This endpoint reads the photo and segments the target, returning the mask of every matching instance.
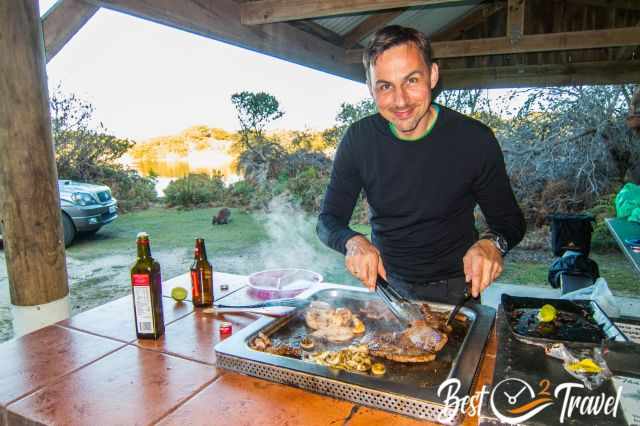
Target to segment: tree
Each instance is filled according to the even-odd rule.
[[[83,180],[91,180],[102,176],[101,169],[107,166],[111,166],[135,144],[132,140],[118,138],[108,134],[102,123],[97,124],[97,129],[92,128],[94,109],[92,105],[73,94],[64,96],[58,87],[51,97],[50,104],[52,123],[52,132],[55,145],[55,153],[58,172],[59,176],[63,178]]]
[[[121,157],[134,145],[133,141],[110,135],[101,123],[94,124],[94,106],[73,94],[64,95],[58,86],[50,98],[50,105],[52,121],[52,133],[55,146],[55,155],[59,178],[104,183],[110,186],[119,202],[120,210],[127,210],[136,207],[145,207],[156,198],[155,179],[142,177],[135,171],[124,167],[116,161]]]
[[[274,121],[282,117],[285,113],[280,110],[279,102],[274,96],[264,92],[255,93],[244,91],[231,95],[231,101],[236,109],[236,113],[241,127],[235,151],[238,156],[236,167],[243,172],[246,178],[261,181],[268,179],[278,172],[280,168],[278,164],[284,155],[284,149],[278,144],[268,139],[265,134],[265,128]]]
[[[250,149],[261,158],[265,160],[259,150],[259,146],[268,142],[265,136],[264,131],[267,126],[284,115],[284,112],[280,110],[279,103],[274,96],[264,92],[255,93],[244,91],[232,95],[231,100],[236,110],[236,114],[240,124],[240,143],[244,151]]]
[[[616,190],[634,164],[640,162],[640,148],[635,135],[625,126],[633,89],[631,85],[612,86],[579,86],[521,90],[513,93],[524,97],[524,101],[512,119],[495,132],[502,143],[506,160],[516,193],[539,221],[548,213],[555,210],[580,210],[589,208],[601,197]]]
[[[376,105],[372,99],[365,99],[355,104],[345,102],[340,105],[340,108],[336,116],[336,124],[323,132],[323,136],[328,146],[336,147],[339,142],[350,125],[361,119],[376,113],[377,111]]]

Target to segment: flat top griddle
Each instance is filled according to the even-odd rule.
[[[565,393],[554,396],[556,388],[565,383],[581,383],[565,371],[562,362],[546,355],[543,348],[530,345],[518,340],[511,331],[505,311],[501,304],[498,311],[496,322],[497,341],[498,348],[492,386],[490,390],[497,389],[493,396],[493,401],[497,410],[504,415],[515,416],[509,410],[526,403],[532,399],[526,392],[521,393],[511,404],[504,394],[517,395],[523,384],[516,379],[522,380],[529,384],[536,393],[545,390],[549,392],[554,403],[531,418],[518,424],[530,426],[538,426],[561,425],[560,421]],[[576,412],[569,418],[564,418],[564,425],[627,426],[623,413],[619,411],[616,417],[602,413],[595,415],[581,415]],[[493,426],[506,424],[497,418],[491,405],[492,399],[490,394],[483,401],[479,424]],[[573,389],[571,395],[583,397],[603,394],[608,397],[616,397],[616,390],[611,381],[607,381],[600,387],[592,391],[585,389]]]
[[[442,350],[437,353],[434,361],[423,363],[401,363],[371,356],[373,362],[379,362],[384,364],[386,368],[385,375],[375,377],[379,380],[400,383],[411,383],[415,386],[421,388],[438,385],[447,378],[455,358],[459,352],[472,320],[468,318],[466,322],[456,321],[452,323],[453,330],[448,336],[448,342]],[[329,297],[333,308],[348,308],[365,323],[366,331],[362,336],[357,336],[351,341],[344,343],[334,343],[317,340],[313,349],[309,351],[303,351],[303,355],[308,355],[313,352],[336,351],[355,344],[366,343],[376,335],[384,333],[403,331],[401,324],[394,320],[373,320],[360,313],[360,309],[365,308],[366,302],[373,300],[368,293],[354,293],[343,299]],[[313,331],[307,327],[304,318],[305,310],[299,310],[292,315],[288,321],[269,335],[274,345],[283,344],[298,348],[302,339]],[[328,296],[325,292],[312,295],[311,300],[326,301]],[[371,373],[363,373],[353,372],[360,375],[371,376]],[[384,307],[380,301],[380,306]]]
[[[586,347],[597,346],[608,340],[624,341],[628,340],[595,301],[587,300],[571,300],[524,297],[518,297],[502,294],[502,301],[507,325],[514,337],[526,343],[540,344],[555,343],[563,343],[571,346]],[[558,312],[557,319],[550,323],[541,323],[537,318],[538,311],[544,304],[549,304],[555,307]]]
[[[301,360],[254,350],[248,345],[261,331],[274,341],[295,342],[308,332],[302,318],[295,314],[280,318],[261,318],[218,344],[215,349],[217,362],[219,367],[320,393],[361,404],[435,422],[444,408],[442,399],[437,395],[437,387],[447,378],[458,378],[460,382],[459,394],[469,394],[495,317],[495,309],[476,304],[463,307],[461,313],[469,319],[468,329],[455,330],[450,346],[438,353],[437,361],[420,365],[409,365],[384,361],[387,371],[383,377],[335,369]],[[327,302],[334,306],[346,306],[354,309],[370,300],[379,301],[375,294],[360,290],[353,290],[344,286],[328,289],[315,289],[311,292],[305,293],[304,297]],[[369,332],[395,329],[395,325],[382,323],[374,324],[368,320],[364,320]],[[449,311],[453,305],[430,304],[434,310]],[[459,416],[447,422],[453,424],[460,420]],[[367,338],[366,334],[358,340]]]

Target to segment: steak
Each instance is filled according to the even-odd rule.
[[[412,322],[411,326],[401,332],[386,333],[375,337],[368,343],[370,354],[374,356],[405,363],[420,363],[434,360],[437,352],[445,346],[448,340],[446,332],[446,316],[431,311],[427,304],[422,304],[421,311],[425,320],[417,320]]]

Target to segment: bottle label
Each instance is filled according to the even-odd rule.
[[[133,286],[149,286],[150,282],[149,275],[145,274],[133,274],[132,277],[132,282]]]
[[[145,274],[132,274],[133,293],[136,322],[138,333],[145,334],[154,334],[156,330],[155,329],[153,319],[153,311],[151,295],[151,288],[149,284],[149,276]]]
[[[199,271],[195,270],[191,271],[192,292],[192,296],[194,299],[202,297],[201,296],[201,291],[202,279],[201,279]]]

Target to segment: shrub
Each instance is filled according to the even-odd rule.
[[[100,181],[110,187],[114,196],[118,201],[119,211],[123,213],[137,209],[145,209],[149,207],[151,203],[157,200],[157,194],[155,188],[155,179],[153,176],[149,177],[143,177],[133,170],[127,169],[121,167],[105,168],[102,171],[104,176]]]
[[[608,251],[617,249],[617,245],[608,228],[604,220],[607,217],[616,217],[615,206],[615,193],[598,198],[595,204],[589,211],[596,219],[592,236],[592,249],[595,251]]]
[[[223,181],[220,174],[215,172],[213,176],[199,173],[200,174],[189,174],[183,178],[178,179],[170,183],[164,191],[166,204],[170,207],[176,206],[186,208],[216,204],[221,204],[224,200],[225,190]]]
[[[249,208],[253,199],[254,199],[257,191],[256,186],[246,180],[242,180],[230,185],[225,194],[225,205],[230,207]]]
[[[306,212],[313,213],[319,212],[323,196],[328,183],[329,178],[328,174],[322,173],[313,167],[307,167],[303,171],[288,179],[286,187],[293,197],[293,198]]]

